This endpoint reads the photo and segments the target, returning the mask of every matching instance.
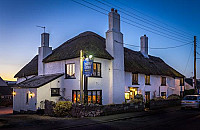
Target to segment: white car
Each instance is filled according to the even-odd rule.
[[[200,95],[188,95],[184,97],[181,102],[181,109],[190,108],[200,108]]]

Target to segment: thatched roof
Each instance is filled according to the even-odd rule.
[[[37,75],[38,73],[38,55],[36,55],[33,59],[20,70],[14,77],[15,78],[24,77],[33,75]]]
[[[88,31],[83,33],[82,33],[75,37],[67,41],[60,46],[54,50],[53,50],[52,54],[51,54],[44,59],[43,62],[48,63],[46,62],[59,61],[69,59],[76,58],[80,57],[80,50],[83,50],[85,54],[90,54],[94,56],[94,57],[106,59],[113,59],[111,55],[106,51],[105,40],[104,38],[100,36],[95,33]]]
[[[134,51],[127,48],[124,48],[124,52],[125,58],[124,60],[125,64],[125,71],[128,72],[137,73],[153,75],[159,75],[175,77],[183,77],[185,76],[181,74],[177,71],[168,65],[161,59],[158,57],[156,57],[149,55],[148,54],[149,58],[145,58],[142,54],[141,52]]]
[[[102,37],[92,32],[84,32],[73,38],[64,43],[53,51],[52,54],[51,54],[44,59],[43,62],[47,63],[48,62],[58,61],[75,58],[79,57],[79,54],[81,49],[87,53],[87,54],[91,54],[95,57],[107,59],[113,59],[111,55],[105,50],[106,45],[105,42],[105,38]],[[158,75],[168,76],[175,77],[184,77],[184,76],[174,69],[168,65],[161,59],[158,57],[150,56],[149,54],[149,58],[145,58],[140,52],[134,51],[127,48],[124,48],[124,53],[125,71],[128,72],[139,73],[143,74]],[[37,56],[23,68],[14,76],[17,77],[21,77],[35,74],[36,76],[38,72],[37,67]]]
[[[42,86],[60,77],[64,75],[65,74],[48,74],[50,75],[45,75],[35,76],[29,79],[19,83],[18,85],[17,83],[17,87],[28,88],[37,88]]]

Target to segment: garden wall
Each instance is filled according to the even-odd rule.
[[[69,112],[69,116],[74,117],[80,118],[81,117],[94,117],[98,116],[109,115],[123,113],[127,112],[142,111],[144,110],[144,105],[143,103],[140,103],[136,104],[122,104],[104,105],[96,105],[90,104],[92,105],[77,105],[73,104],[72,107],[72,108]],[[50,101],[45,101],[45,111],[44,111],[46,115],[54,116],[53,108],[55,105],[55,103]]]
[[[177,99],[172,99],[168,100],[155,100],[157,101],[151,100],[150,103],[150,109],[158,109],[168,107],[177,106],[181,105],[181,100]]]

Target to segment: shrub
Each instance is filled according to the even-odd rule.
[[[157,101],[164,100],[164,98],[160,97],[156,97],[150,100],[153,101]]]
[[[58,101],[56,104],[56,105],[53,110],[54,110],[55,115],[58,116],[67,116],[69,113],[69,111],[72,107],[72,102],[70,101]]]
[[[176,94],[173,94],[167,97],[169,98],[166,99],[180,99],[180,96]]]
[[[143,95],[141,94],[137,94],[135,97],[135,99],[139,99],[143,101]]]
[[[134,104],[142,103],[144,101],[140,99],[135,99],[137,98],[133,99],[128,103],[136,103]]]

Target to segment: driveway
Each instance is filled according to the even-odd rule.
[[[13,112],[13,108],[12,107],[8,107],[0,106],[0,116],[10,114],[14,113]]]

